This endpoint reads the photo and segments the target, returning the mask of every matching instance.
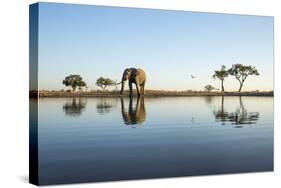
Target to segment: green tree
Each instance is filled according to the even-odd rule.
[[[85,87],[86,85],[86,83],[85,83],[80,75],[70,75],[66,77],[65,78],[62,83],[66,86],[68,86],[72,87],[72,91],[75,92],[77,87]]]
[[[105,90],[107,86],[115,85],[115,82],[108,78],[101,77],[96,80],[96,85],[102,88],[102,90]]]
[[[253,66],[248,65],[248,66],[240,64],[234,64],[228,71],[230,75],[235,76],[235,77],[239,82],[240,86],[238,92],[241,92],[243,85],[245,81],[249,75],[259,75],[259,73],[257,69]]]
[[[211,85],[206,85],[204,88],[205,90],[209,92],[215,89],[216,88]]]
[[[220,70],[218,70],[214,71],[214,73],[213,78],[215,79],[219,79],[221,82],[221,89],[223,93],[224,91],[224,81],[227,76],[228,78],[229,73],[226,69],[226,68],[223,64]]]

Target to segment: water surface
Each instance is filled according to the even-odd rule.
[[[144,98],[130,100],[126,98],[45,98],[39,99],[38,124],[39,162],[39,184],[51,184],[117,180],[152,178],[246,172],[273,171],[273,97],[167,97],[165,98]]]

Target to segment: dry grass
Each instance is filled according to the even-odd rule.
[[[74,93],[66,91],[49,91],[43,90],[45,91],[39,91],[39,97],[111,97],[129,96],[129,92],[128,91],[124,91],[123,95],[120,95],[119,91],[91,91],[87,92],[83,91],[76,92]],[[146,90],[145,95],[145,97],[174,97],[195,96],[221,96],[224,95],[220,92],[216,92],[196,91],[175,91],[153,90]],[[274,95],[273,91],[247,91],[245,92],[226,92],[225,91],[224,96],[272,96]],[[30,91],[30,98],[34,98],[38,97],[38,95],[36,91]],[[134,95],[136,95],[136,93],[134,90]]]

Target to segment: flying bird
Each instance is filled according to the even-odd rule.
[[[193,75],[190,75],[192,79],[195,78],[197,78]]]

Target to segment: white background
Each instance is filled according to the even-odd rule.
[[[0,89],[0,157],[0,187],[34,187],[28,183],[28,4],[37,1],[17,0],[2,0],[0,6]],[[175,0],[102,0],[98,1],[92,0],[59,0],[51,2],[64,2],[121,6],[184,10],[230,13],[234,13],[275,16],[275,95],[274,99],[275,103],[275,172],[271,173],[259,173],[232,175],[222,175],[198,177],[175,178],[152,180],[127,181],[117,182],[67,185],[66,187],[88,187],[105,188],[113,186],[117,188],[136,187],[187,187],[213,187],[217,188],[234,187],[280,187],[281,172],[280,155],[281,146],[280,139],[281,132],[280,127],[281,122],[280,99],[280,75],[281,67],[279,63],[281,49],[280,45],[281,25],[281,9],[278,0]]]

